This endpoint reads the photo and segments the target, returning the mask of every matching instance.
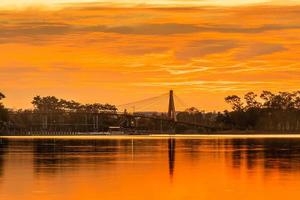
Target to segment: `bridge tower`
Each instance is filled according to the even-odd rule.
[[[169,95],[169,103],[168,114],[168,118],[174,121],[176,121],[175,105],[174,102],[173,90],[170,90]]]

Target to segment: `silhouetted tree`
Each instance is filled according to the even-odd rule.
[[[238,111],[244,110],[243,109],[243,103],[241,102],[241,98],[236,95],[231,95],[233,96],[229,96],[225,98],[225,101],[231,105],[233,110]]]
[[[5,96],[4,94],[0,92],[0,100],[1,100],[6,97]]]
[[[202,125],[219,127],[225,129],[252,130],[285,131],[300,131],[300,91],[290,92],[283,92],[273,93],[269,91],[263,91],[260,95],[253,92],[246,93],[242,98],[236,95],[226,96],[225,101],[231,105],[232,111],[216,112],[205,112],[194,107],[189,108],[182,112],[177,113],[177,120],[180,122],[189,122]],[[91,127],[95,121],[95,115],[99,118],[98,120],[101,130],[106,130],[110,126],[119,124],[122,120],[126,123],[120,116],[116,116],[117,108],[113,105],[96,103],[88,104],[84,104],[71,100],[60,99],[54,96],[45,96],[47,97],[35,96],[32,102],[34,110],[19,110],[10,112],[10,121],[7,123],[8,117],[8,112],[0,101],[0,119],[2,128],[7,124],[16,124],[20,127],[25,129],[34,125],[42,124],[46,114],[47,123],[55,129],[57,124],[66,124],[68,130],[71,127]],[[163,120],[158,120],[154,118],[167,117],[166,115],[159,113],[160,117],[153,114],[153,119],[142,118],[138,120],[138,125],[141,130],[167,130],[174,125],[170,123],[162,123]],[[181,125],[176,126],[176,130],[187,131],[192,128],[186,125]],[[1,92],[0,99],[5,97]],[[91,130],[94,131],[92,127]]]
[[[8,111],[0,101],[0,131],[3,128],[8,120]],[[1,100],[6,97],[5,96],[4,94],[0,92],[0,100]]]
[[[71,100],[60,99],[54,96],[49,96],[43,97],[39,96],[35,96],[32,101],[34,109],[32,110],[22,110],[12,111],[10,114],[11,118],[9,123],[21,130],[29,128],[40,129],[46,121],[47,123],[47,128],[54,130],[58,128],[62,128],[68,130],[74,129],[82,131],[94,131],[93,126],[92,126],[98,119],[99,130],[106,130],[110,126],[116,124],[117,118],[113,115],[97,115],[97,119],[95,117],[95,113],[114,113],[118,110],[114,105],[106,104],[95,103],[91,104],[82,104],[78,102]]]
[[[262,104],[261,106],[261,103],[256,100],[257,94],[256,94],[253,92],[249,92],[245,94],[244,98],[246,102],[246,109],[261,108]]]
[[[240,129],[267,130],[289,131],[293,131],[300,130],[300,91],[292,92],[280,92],[276,94],[269,91],[263,91],[260,95],[261,101],[256,100],[258,95],[252,92],[248,92],[244,97],[246,105],[245,107],[242,107],[243,103],[240,97],[234,95],[226,97],[225,101],[230,104],[233,110],[232,112],[224,112],[223,116],[218,116],[218,121],[220,124],[220,121],[227,126],[229,126]]]
[[[35,98],[34,96],[32,103],[36,111],[47,112],[67,112],[65,111],[74,112],[88,112],[92,113],[105,112],[115,112],[118,110],[117,109],[114,105],[106,104],[95,103],[91,104],[82,104],[72,100],[58,99],[57,97],[53,96],[48,96],[44,97],[36,96]]]
[[[49,96],[45,97],[36,96],[35,98],[34,96],[32,103],[35,109],[39,111],[47,112],[62,111],[64,107],[63,107],[64,105],[62,101],[61,101],[57,98],[53,96]]]

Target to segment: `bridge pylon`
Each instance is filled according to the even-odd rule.
[[[176,113],[175,108],[174,97],[173,90],[170,90],[169,95],[169,103],[168,114],[168,118],[174,121],[176,121]]]

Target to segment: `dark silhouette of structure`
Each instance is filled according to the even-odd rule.
[[[168,118],[174,121],[176,121],[176,115],[175,106],[174,99],[173,90],[170,90],[169,95],[169,99],[168,114]]]

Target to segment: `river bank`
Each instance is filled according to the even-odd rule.
[[[136,135],[21,135],[23,136],[18,135],[12,136],[14,135],[8,136],[0,136],[0,139],[10,138],[15,139],[146,139],[144,138],[151,139],[175,138],[181,139],[179,138],[185,139],[183,138],[196,139],[216,139],[221,138],[219,139],[234,138],[240,139],[255,138],[300,138],[300,133],[292,133],[294,134],[286,133],[257,133],[255,134],[237,133],[231,132],[233,133],[229,133],[223,134],[225,133],[203,134],[158,134]]]

